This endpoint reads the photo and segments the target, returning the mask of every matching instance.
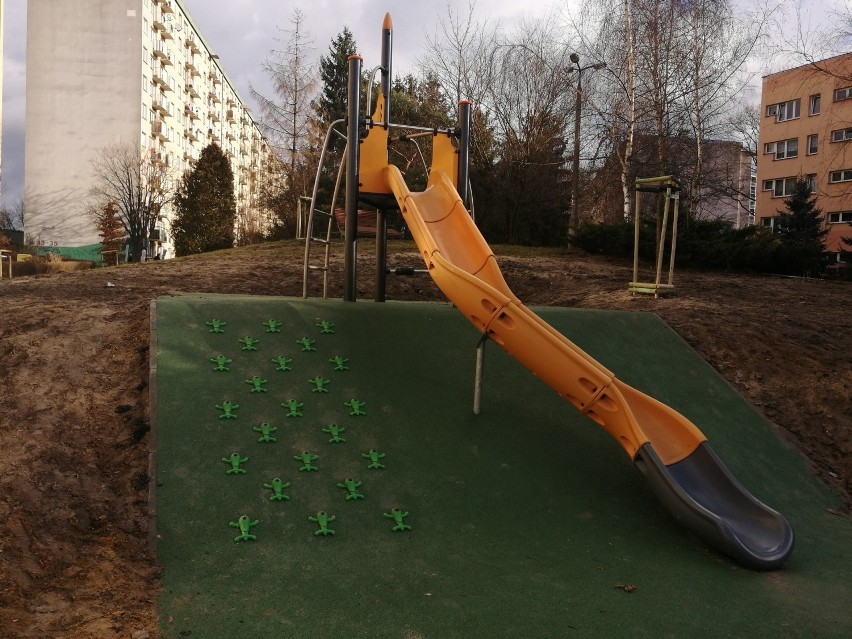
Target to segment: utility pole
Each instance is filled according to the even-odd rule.
[[[582,72],[588,69],[599,70],[605,68],[606,64],[602,62],[581,67],[578,53],[572,53],[569,60],[576,66],[567,68],[567,73],[577,72],[577,80],[575,102],[574,153],[573,158],[572,181],[572,195],[571,212],[569,217],[568,234],[569,239],[575,236],[578,227],[579,219],[579,182],[580,160],[580,132],[582,101],[583,96],[582,87]]]

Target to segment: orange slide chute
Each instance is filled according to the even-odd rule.
[[[462,202],[450,178],[441,170],[432,170],[425,192],[410,192],[398,168],[390,164],[385,168],[386,188],[392,192],[429,271],[439,288],[478,330],[509,353],[569,403],[607,431],[620,444],[649,481],[653,490],[672,514],[709,543],[753,569],[779,568],[792,550],[793,532],[785,518],[750,495],[736,480],[713,453],[700,430],[684,416],[622,381],[530,310],[509,290],[492,252]]]

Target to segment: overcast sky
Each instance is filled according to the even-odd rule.
[[[440,17],[446,14],[447,2],[427,0],[298,0],[287,2],[280,0],[181,0],[184,6],[200,29],[209,46],[219,55],[222,66],[244,100],[252,107],[250,84],[266,94],[267,79],[260,68],[270,49],[282,48],[280,41],[286,40],[294,8],[300,8],[306,17],[303,28],[312,38],[315,58],[327,54],[331,41],[346,25],[353,32],[360,54],[365,56],[364,67],[371,69],[379,64],[381,28],[385,13],[390,11],[394,24],[394,76],[413,70],[428,33],[435,33]],[[23,152],[25,96],[26,0],[5,0],[5,44],[2,159],[3,202],[10,206],[23,196]],[[510,25],[525,15],[541,16],[574,0],[479,0],[480,8],[487,7],[487,16]],[[453,6],[466,10],[468,0],[450,0]]]
[[[330,42],[346,25],[353,33],[360,53],[365,57],[364,68],[371,69],[379,64],[381,25],[386,12],[391,12],[394,24],[394,76],[415,71],[415,63],[422,54],[427,34],[434,34],[450,3],[460,13],[466,13],[468,0],[281,0],[181,0],[202,32],[208,44],[219,56],[222,65],[244,100],[251,106],[250,84],[267,94],[267,79],[260,68],[270,49],[282,48],[281,41],[286,39],[294,8],[300,8],[305,16],[304,30],[312,37],[315,57],[327,54]],[[3,201],[13,205],[23,194],[23,145],[25,89],[26,0],[5,0],[5,58],[4,71],[2,165]],[[576,7],[580,0],[478,0],[477,7],[480,17],[496,20],[510,28],[525,16],[540,18],[560,13],[567,7]],[[832,2],[843,3],[851,0],[779,0],[790,5],[800,2],[809,21],[824,14],[823,4]],[[756,95],[747,97],[759,98],[759,81],[754,81]],[[760,0],[737,0],[739,4],[749,5]]]

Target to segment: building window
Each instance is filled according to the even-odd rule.
[[[819,115],[821,111],[821,94],[811,95],[809,101],[809,115],[813,116],[815,115]]]
[[[798,157],[798,138],[793,139],[786,140],[765,144],[765,154],[774,154],[776,160]]]
[[[818,134],[812,134],[807,137],[807,155],[815,155],[818,151]]]
[[[852,211],[844,211],[842,212],[829,213],[828,218],[828,222],[831,224],[852,223]]]
[[[852,169],[833,171],[829,173],[829,182],[834,183],[847,182],[852,181]]]
[[[834,102],[852,99],[852,87],[848,87],[835,90],[834,95]]]
[[[797,178],[793,177],[786,178],[780,178],[772,180],[764,180],[763,186],[763,190],[768,191],[772,191],[772,197],[785,197],[791,195],[794,189]]]
[[[766,228],[773,229],[774,229],[774,224],[775,218],[773,217],[765,217],[761,219],[761,225]]]
[[[816,174],[807,174],[805,180],[808,187],[809,192],[812,193],[816,191]]]
[[[832,142],[839,142],[848,140],[852,140],[852,128],[843,129],[832,131]]]
[[[781,122],[799,118],[800,114],[800,99],[798,99],[767,106],[766,117],[775,116],[777,122]]]

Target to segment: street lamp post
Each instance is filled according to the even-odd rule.
[[[580,128],[582,101],[582,72],[588,69],[599,70],[605,68],[606,64],[602,62],[582,67],[578,53],[572,53],[569,60],[576,66],[567,68],[567,73],[577,72],[577,81],[575,101],[575,114],[574,147],[572,178],[572,198],[571,213],[569,219],[568,238],[573,237],[577,231],[579,219],[579,181],[580,159]]]

